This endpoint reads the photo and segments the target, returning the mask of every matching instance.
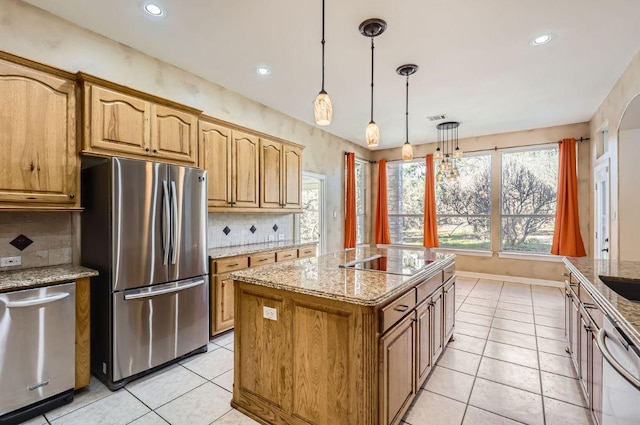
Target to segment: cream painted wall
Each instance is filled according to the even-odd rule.
[[[640,261],[640,221],[637,216],[640,211],[640,168],[637,163],[640,158],[640,128],[630,130],[620,130],[618,142],[619,146],[619,168],[621,175],[619,182],[619,220],[622,230],[619,235],[619,260],[625,260]],[[639,96],[634,102],[640,102]]]
[[[492,257],[481,257],[458,254],[457,267],[461,270],[482,273],[549,280],[562,280],[563,265],[557,262],[537,261],[528,261],[500,258],[496,255],[500,248],[500,183],[501,175],[499,163],[500,155],[494,148],[499,148],[537,144],[553,143],[565,138],[573,138],[587,137],[589,130],[588,122],[517,132],[461,139],[460,147],[463,151],[482,150],[492,153]],[[578,145],[578,182],[581,232],[587,251],[590,243],[588,235],[591,233],[589,221],[589,161],[590,147],[589,142],[583,142]],[[393,160],[401,159],[401,148],[376,151],[372,157],[376,160],[382,159]],[[435,143],[414,145],[414,157],[422,157],[435,151]],[[378,184],[375,178],[373,184],[375,190]],[[462,134],[464,122],[460,127]]]
[[[611,219],[610,252],[612,259],[622,258],[620,250],[621,246],[619,236],[634,226],[633,221],[637,221],[637,214],[634,210],[629,214],[621,214],[622,205],[619,201],[623,195],[618,190],[625,185],[621,182],[632,184],[635,171],[638,167],[637,162],[630,167],[622,168],[619,159],[622,155],[618,148],[619,135],[618,133],[621,121],[627,107],[634,98],[640,94],[640,51],[631,59],[630,63],[603,102],[596,111],[590,122],[590,131],[592,140],[598,140],[602,137],[601,130],[606,127],[609,131],[609,150],[603,155],[597,157],[596,144],[592,144],[591,153],[591,179],[590,188],[593,188],[593,168],[602,161],[610,159],[611,169]],[[592,207],[591,212],[590,223],[594,220],[593,213],[594,197],[591,189],[590,203]],[[640,261],[640,256],[635,256],[634,260]]]
[[[0,50],[72,72],[82,71],[127,86],[200,109],[206,114],[304,145],[303,170],[326,175],[326,191],[328,218],[328,251],[340,250],[343,245],[344,211],[344,151],[355,151],[357,156],[367,159],[371,154],[367,149],[330,134],[311,124],[295,119],[185,71],[100,35],[89,31],[35,7],[17,0],[0,0]],[[338,217],[332,218],[334,210]],[[313,99],[308,102],[311,109]]]

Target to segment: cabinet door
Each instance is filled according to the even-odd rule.
[[[232,133],[232,201],[234,207],[257,208],[259,204],[259,141],[258,137],[234,130]]]
[[[85,142],[84,149],[89,152],[96,151],[100,153],[115,155],[119,153],[138,155],[148,155],[151,147],[150,140],[151,133],[150,128],[151,103],[138,98],[97,86],[91,85],[89,89],[91,100],[90,116],[88,124],[90,128],[89,137]]]
[[[207,179],[208,189],[208,207],[231,207],[231,130],[205,121],[199,121],[199,166],[208,171]]]
[[[280,208],[283,206],[282,197],[282,180],[283,146],[281,143],[269,141],[261,138],[260,161],[260,174],[261,178],[260,189],[261,194],[260,199],[260,207],[265,208]]]
[[[579,370],[579,341],[580,317],[579,304],[578,306],[579,301],[574,293],[572,291],[570,314],[570,351],[571,357],[577,370]]]
[[[159,105],[152,105],[151,138],[151,149],[152,156],[156,159],[164,159],[179,162],[188,165],[195,165],[197,161],[197,119],[194,115],[171,108]]]
[[[76,147],[76,108],[75,83],[66,79],[5,61],[0,61],[0,152],[0,208],[3,203],[37,203],[64,204],[71,206],[78,203],[78,192],[79,166]]]
[[[381,378],[382,397],[381,402],[381,418],[380,423],[386,425],[399,423],[408,407],[415,393],[415,367],[414,363],[415,347],[415,313],[408,316],[380,339],[382,369]]]
[[[598,425],[602,424],[603,392],[603,356],[595,340],[597,334],[597,330],[592,323],[593,331],[590,333],[591,337],[591,360],[592,358],[591,367],[592,376],[591,383],[591,409]]]
[[[229,279],[229,273],[226,274],[216,275],[214,284],[215,288],[215,297],[213,305],[214,311],[212,314],[212,320],[215,316],[215,320],[213,324],[213,335],[229,329],[233,328],[234,324],[234,284],[233,279]]]
[[[302,151],[300,148],[286,145],[284,145],[283,150],[284,159],[283,182],[283,208],[301,208],[301,192],[302,170]]]
[[[426,379],[432,367],[431,344],[431,309],[429,301],[426,301],[416,308],[417,321],[416,324],[416,369],[417,378],[416,389],[420,388]]]
[[[579,345],[579,367],[578,371],[581,384],[586,395],[587,403],[589,403],[590,397],[590,385],[589,387],[590,379],[590,358],[591,354],[590,352],[592,339],[590,334],[592,329],[589,326],[589,319],[584,314],[580,314],[580,326],[579,330],[580,334]]]
[[[445,287],[444,292],[444,344],[446,344],[452,336],[455,323],[455,278]]]
[[[432,363],[435,364],[443,349],[443,341],[444,337],[443,328],[443,291],[439,290],[432,298],[431,303],[431,343]]]

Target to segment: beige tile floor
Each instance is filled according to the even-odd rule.
[[[563,333],[564,307],[562,294],[559,289],[503,282],[457,278],[455,342],[450,343],[405,417],[403,423],[413,425],[488,425],[498,424],[591,425],[570,360],[564,351]],[[77,393],[74,402],[28,422],[29,425],[55,424],[68,425],[113,424],[157,425],[170,423],[176,425],[251,425],[257,423],[230,407],[233,378],[233,331],[212,340],[207,353],[198,355],[128,385],[120,391],[112,392],[94,378],[90,387]]]

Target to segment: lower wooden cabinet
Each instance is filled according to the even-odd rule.
[[[381,348],[382,362],[381,384],[383,405],[382,410],[382,424],[395,424],[399,423],[412,400],[416,390],[416,370],[415,366],[416,360],[416,313],[414,312],[401,321],[394,329],[381,338],[380,343]]]
[[[91,377],[90,366],[91,366],[90,351],[91,328],[90,321],[90,278],[81,278],[76,281],[76,327],[75,331],[76,335],[75,346],[75,389],[83,388],[89,385]]]
[[[431,352],[431,307],[429,301],[425,301],[416,308],[417,329],[416,327],[416,374],[417,388],[421,387],[433,367]]]
[[[455,323],[455,279],[451,279],[448,283],[445,283],[444,288],[444,340],[447,341],[450,339],[453,334]]]
[[[431,346],[432,364],[434,364],[442,352],[444,345],[443,318],[444,314],[443,303],[443,292],[441,288],[431,297],[431,327],[432,331],[431,340]]]
[[[229,273],[220,275],[216,275],[214,285],[215,289],[215,317],[212,317],[213,325],[214,329],[221,330],[229,329],[233,327],[234,317],[234,283],[233,279],[229,279]]]

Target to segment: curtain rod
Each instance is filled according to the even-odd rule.
[[[367,160],[363,158],[357,156],[353,156],[356,157],[354,158],[363,162],[371,163],[369,164],[377,163],[377,161]],[[345,158],[350,152],[345,152],[344,154]]]
[[[519,148],[539,146],[548,145],[555,142],[545,142],[543,143],[539,143],[522,145],[499,147],[495,146],[492,148],[474,150],[468,151],[464,151],[465,154],[470,153],[486,152],[491,151],[495,151],[507,149]],[[591,139],[588,137],[581,137],[579,138],[575,138],[576,142],[581,142],[588,141]],[[401,162],[399,161],[406,162],[401,159],[396,159],[394,160],[388,160],[387,163],[394,162]],[[425,159],[425,155],[420,157],[414,157],[414,159]],[[379,161],[368,161],[371,163],[376,163]],[[563,141],[558,141],[557,143],[561,144]]]

